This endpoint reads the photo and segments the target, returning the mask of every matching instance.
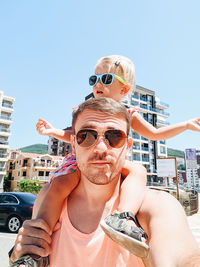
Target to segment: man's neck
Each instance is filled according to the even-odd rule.
[[[111,198],[115,190],[117,184],[119,180],[120,175],[117,175],[109,184],[103,185],[97,185],[92,183],[84,177],[81,177],[80,183],[77,187],[71,194],[68,200],[68,212],[69,218],[73,226],[78,230],[85,233],[90,233],[94,231],[98,226],[104,210],[106,202]]]

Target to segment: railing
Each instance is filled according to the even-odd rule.
[[[145,105],[144,104],[140,104],[140,107],[144,109],[148,109],[149,108]]]
[[[138,161],[140,161],[140,157],[134,156],[133,155],[133,160]]]
[[[6,141],[1,141],[0,139],[0,145],[8,145],[8,142]]]
[[[11,117],[0,115],[0,119],[9,120],[11,120]]]
[[[0,127],[0,132],[10,132],[10,130],[9,129],[1,128]]]
[[[147,162],[149,162],[149,158],[142,158],[142,161]]]
[[[170,125],[170,123],[168,122],[157,119],[157,123],[165,124],[166,125]]]
[[[134,134],[131,136],[135,139],[140,139],[140,136],[138,134]]]
[[[156,105],[157,104],[164,106],[168,108],[169,106],[170,105],[161,101],[156,101]]]
[[[145,101],[147,101],[147,98],[143,97],[140,97],[140,100]]]
[[[139,99],[139,95],[132,95],[132,98]]]
[[[8,154],[0,153],[0,158],[7,158]]]
[[[3,102],[2,105],[3,107],[12,108],[13,110],[13,105],[5,102]]]
[[[141,137],[141,140],[148,141],[148,139],[143,137]]]
[[[145,151],[149,151],[149,148],[145,147],[142,147],[142,150]]]
[[[49,176],[38,176],[38,180],[41,181],[49,181],[50,177],[49,179]]]
[[[53,164],[45,163],[34,163],[34,166],[37,167],[42,167],[51,168],[55,168],[59,166],[59,163],[51,163]]]
[[[165,140],[161,140],[160,143],[161,144],[166,144],[166,141]]]
[[[140,146],[133,145],[133,149],[140,150]]]

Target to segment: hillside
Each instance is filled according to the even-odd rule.
[[[184,151],[174,149],[170,148],[167,148],[167,152],[169,157],[177,157],[184,158],[185,156]]]
[[[28,146],[21,148],[18,149],[21,150],[23,152],[30,153],[43,154],[47,154],[48,152],[48,146],[44,144],[36,144]]]
[[[21,148],[18,149],[21,150],[23,152],[31,153],[44,154],[48,153],[48,145],[42,144],[36,144],[28,146]],[[167,152],[169,157],[177,157],[184,158],[184,153],[183,151],[170,148],[167,148]]]

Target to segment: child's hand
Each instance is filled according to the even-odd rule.
[[[48,135],[48,136],[52,135],[55,131],[55,128],[47,121],[40,118],[37,123],[36,126],[36,128],[39,134],[44,135]]]
[[[187,129],[195,131],[200,131],[200,118],[197,118],[189,120],[186,122],[186,125]]]

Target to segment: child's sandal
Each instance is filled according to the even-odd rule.
[[[133,254],[137,256],[142,258],[146,258],[148,256],[149,246],[142,240],[146,240],[148,237],[141,226],[136,216],[135,216],[130,212],[113,212],[115,213],[110,215],[100,222],[100,224],[104,232],[114,241],[126,249]],[[127,220],[133,220],[136,225],[137,226],[133,226],[126,224]]]

